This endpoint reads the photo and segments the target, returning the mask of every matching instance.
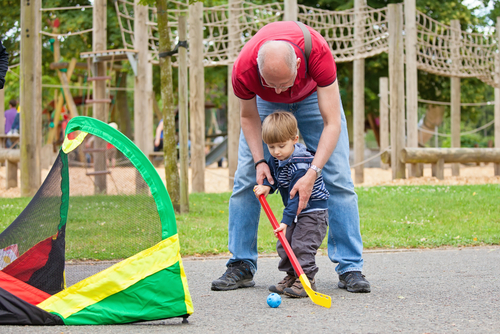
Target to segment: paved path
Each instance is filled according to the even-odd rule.
[[[195,312],[189,319],[189,324],[181,324],[181,319],[172,319],[144,324],[136,324],[117,326],[29,327],[1,326],[1,333],[212,333],[425,333],[500,333],[500,247],[473,248],[395,252],[365,252],[365,273],[372,286],[372,294],[352,294],[335,287],[338,279],[334,272],[334,267],[326,256],[317,257],[320,270],[317,276],[317,291],[331,296],[333,300],[332,308],[326,309],[315,305],[308,299],[293,299],[284,297],[282,305],[274,310],[266,305],[269,284],[277,283],[283,276],[277,269],[278,258],[260,258],[255,288],[224,292],[210,291],[210,282],[224,271],[225,259],[184,260],[185,267],[190,289],[194,302]]]

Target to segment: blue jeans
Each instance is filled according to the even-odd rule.
[[[341,104],[341,132],[336,148],[323,169],[323,178],[330,195],[328,203],[329,213],[328,253],[331,261],[338,264],[335,271],[340,275],[350,271],[361,271],[363,266],[362,254],[363,246],[360,233],[357,197],[352,180],[349,162],[349,142],[344,112]],[[232,195],[229,204],[229,239],[228,246],[232,256],[227,265],[240,260],[252,264],[255,271],[257,267],[257,236],[261,205],[253,193],[253,188],[256,183],[256,174],[252,155],[242,132],[240,136],[239,146],[238,163]],[[299,130],[307,147],[312,150],[316,151],[323,127],[323,120],[320,114],[316,92],[301,102],[289,104],[268,102],[257,97],[257,105],[261,121],[268,115],[278,110],[291,111],[297,119]],[[263,143],[265,159],[269,159],[270,155],[267,146]]]

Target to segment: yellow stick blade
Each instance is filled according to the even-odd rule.
[[[310,298],[315,304],[328,308],[330,308],[332,300],[330,296],[319,293],[313,290],[312,289],[309,280],[305,274],[301,274],[299,278],[306,292]]]

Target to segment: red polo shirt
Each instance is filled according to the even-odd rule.
[[[281,21],[268,24],[259,30],[244,46],[234,64],[232,76],[232,82],[235,95],[241,99],[248,100],[253,98],[257,95],[267,101],[281,103],[293,103],[301,101],[316,91],[317,86],[323,87],[331,85],[336,79],[336,65],[329,46],[323,37],[312,28],[307,27],[311,33],[312,43],[311,53],[309,57],[309,64],[306,64],[304,49],[304,37],[302,31],[294,21]],[[293,87],[279,94],[273,89],[262,86],[257,61],[258,50],[263,43],[270,40],[281,40],[289,42],[294,47],[297,57],[301,58],[301,63]]]

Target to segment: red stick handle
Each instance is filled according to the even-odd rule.
[[[297,275],[300,276],[304,274],[303,270],[296,257],[282,230],[278,233],[278,237],[285,250],[288,257]],[[264,195],[260,195],[259,200],[264,210],[272,225],[274,230],[280,226],[271,209]]]

